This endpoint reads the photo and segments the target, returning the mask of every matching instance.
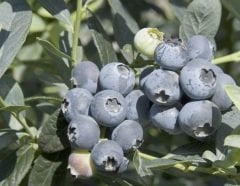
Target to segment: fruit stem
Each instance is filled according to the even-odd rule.
[[[79,34],[81,23],[82,6],[82,0],[77,0],[77,5],[76,16],[74,26],[73,40],[72,55],[72,57],[75,64],[77,60],[77,56],[78,44]]]
[[[233,61],[235,62],[240,61],[240,51],[233,53],[225,56],[214,59],[213,62],[215,64],[220,64],[228,62],[232,62]]]

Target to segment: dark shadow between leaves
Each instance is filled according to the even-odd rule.
[[[17,157],[16,152],[18,150],[13,150],[15,151],[10,151],[10,152],[5,154],[3,158],[1,155],[0,160],[1,158],[0,163],[0,182],[5,179],[11,174],[15,167],[17,161]]]
[[[67,134],[68,124],[68,123],[65,118],[62,112],[63,111],[60,111],[57,119],[57,129],[56,133],[60,140],[62,145],[66,148],[68,148],[70,146]]]
[[[10,32],[4,29],[1,29],[0,34],[0,48],[3,46],[8,37],[10,33]]]

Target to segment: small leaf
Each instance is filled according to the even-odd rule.
[[[218,30],[221,18],[221,5],[220,0],[204,0],[206,1],[198,0],[194,0],[189,5],[181,23],[179,34],[181,39],[185,40],[194,35],[199,34],[204,35],[210,39],[214,38]]]
[[[35,150],[32,145],[23,145],[17,152],[17,161],[14,169],[8,177],[1,182],[0,183],[1,186],[8,186],[19,185],[23,179],[30,169],[31,167],[31,165],[34,159],[34,156]]]
[[[44,124],[42,128],[41,132],[39,136],[38,143],[41,150],[47,153],[51,153],[60,151],[68,147],[69,145],[67,137],[67,128],[68,126],[66,122],[64,117],[59,110],[58,110],[54,112]]]
[[[230,98],[239,110],[240,110],[240,87],[239,87],[235,85],[225,85],[224,88]]]
[[[226,8],[227,8],[230,13],[234,15],[234,16],[240,20],[240,11],[239,13],[240,5],[240,1],[238,0],[222,0],[222,2],[225,7]]]
[[[6,107],[1,107],[0,110],[6,111],[18,114],[23,111],[32,108],[29,106],[4,106]]]
[[[226,137],[224,141],[224,145],[227,146],[238,148],[240,148],[240,135],[230,135]]]
[[[108,0],[108,2],[111,7],[112,8],[114,17],[113,18],[113,23],[114,35],[121,49],[125,44],[132,44],[135,33],[139,30],[138,24],[137,23],[126,10],[122,4],[120,0]]]
[[[52,155],[49,159],[49,156],[44,157],[46,156],[41,155],[35,160],[33,168],[30,174],[29,179],[28,186],[52,186],[52,182],[56,171],[61,164],[62,162],[58,160],[58,154],[56,155]],[[63,174],[62,176],[64,176]]]
[[[99,20],[96,16],[93,15],[93,16],[88,19],[88,25],[93,37],[94,43],[96,47],[97,48],[101,63],[102,66],[106,65],[106,64],[111,62],[118,61],[115,52],[109,39],[101,24]]]
[[[17,54],[24,42],[28,33],[31,23],[32,13],[30,8],[25,0],[7,0],[9,1],[5,1],[0,4],[0,21],[1,25],[0,36],[0,79],[2,76],[8,68]]]
[[[71,20],[71,18],[69,10],[68,10],[65,2],[63,1],[65,0],[53,0],[55,1],[49,0],[38,0],[38,1],[45,9],[57,19],[67,25],[72,30],[73,30],[73,26]]]
[[[53,44],[46,40],[40,39],[42,38],[37,38],[38,42],[42,45],[44,49],[53,55],[60,58],[65,58],[69,60],[69,61],[73,61],[73,59],[68,55],[64,53],[54,46]]]
[[[121,52],[124,57],[128,63],[128,64],[132,64],[134,61],[134,50],[132,45],[130,44],[125,44],[121,50]]]

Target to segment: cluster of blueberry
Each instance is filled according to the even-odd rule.
[[[134,148],[138,148],[142,143],[143,139],[143,129],[140,123],[147,122],[147,115],[149,107],[138,112],[138,108],[151,104],[141,90],[133,90],[135,86],[135,74],[132,69],[123,63],[115,62],[107,64],[99,71],[98,67],[93,62],[85,61],[77,64],[72,73],[72,81],[75,88],[68,91],[61,106],[63,114],[69,123],[68,130],[68,138],[74,152],[78,151],[79,153],[72,153],[69,158],[69,166],[71,173],[77,176],[81,175],[88,176],[92,174],[90,166],[85,163],[91,161],[97,170],[108,172],[122,172],[126,170],[128,165],[128,160],[124,155]],[[111,132],[111,136],[105,136],[101,131],[107,127]],[[85,150],[92,152],[87,154],[81,153]],[[108,139],[99,139],[102,138],[110,138]]]
[[[199,140],[204,140],[213,134],[221,124],[222,112],[226,111],[232,104],[224,89],[224,85],[229,84],[235,84],[234,80],[217,66],[211,63],[214,53],[214,46],[205,36],[199,35],[194,35],[185,44],[179,39],[164,39],[155,49],[154,57],[160,68],[153,66],[148,66],[142,70],[139,80],[139,86],[135,86],[136,81],[134,72],[129,66],[119,62],[113,62],[106,65],[100,70],[93,62],[87,61],[78,63],[73,70],[72,77],[72,81],[75,88],[68,91],[64,99],[62,106],[62,111],[66,119],[69,123],[68,130],[68,136],[71,146],[74,151],[69,158],[69,165],[72,174],[77,175],[92,176],[91,161],[97,170],[107,172],[122,172],[126,170],[129,160],[124,156],[133,149],[140,147],[143,141],[143,128],[151,123],[156,127],[170,134],[178,134],[183,132]],[[103,134],[100,129],[110,128],[111,133],[110,137]],[[86,154],[75,152],[84,150],[91,151]]]
[[[232,77],[224,73],[221,68],[211,63],[215,49],[214,45],[204,36],[200,35],[193,35],[185,44],[179,39],[173,39],[165,40],[156,47],[154,55],[155,61],[160,65],[160,69],[147,68],[143,71],[140,83],[144,92],[150,100],[154,103],[150,110],[150,119],[155,126],[171,134],[177,134],[183,132],[199,140],[203,140],[212,135],[221,124],[222,114],[221,112],[223,112],[230,108],[232,102],[224,90],[224,86],[227,84],[236,84]]]

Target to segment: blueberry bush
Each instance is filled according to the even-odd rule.
[[[0,186],[27,186],[115,185],[123,186],[186,185],[215,186],[240,185],[240,86],[240,35],[240,1],[230,0],[98,0],[0,0]]]

